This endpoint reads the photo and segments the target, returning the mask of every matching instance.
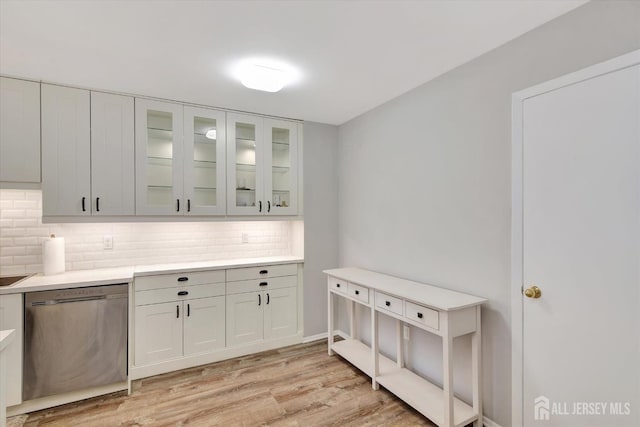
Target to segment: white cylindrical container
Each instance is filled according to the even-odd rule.
[[[63,237],[56,237],[52,234],[50,238],[46,238],[43,242],[43,271],[44,275],[50,275],[64,273],[65,271],[65,246]]]

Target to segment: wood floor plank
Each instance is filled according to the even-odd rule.
[[[267,426],[298,427],[323,426],[434,426],[431,422],[384,389],[377,391],[371,390],[371,379],[338,356],[327,356],[325,340],[298,345],[134,381],[130,397],[122,392],[81,401],[9,419],[8,427],[66,427],[71,426],[94,427],[156,427]]]

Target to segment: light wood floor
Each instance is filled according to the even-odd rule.
[[[428,420],[385,390],[373,391],[368,377],[338,356],[327,356],[326,340],[293,346],[135,381],[132,394],[116,393],[8,419],[8,427],[67,426],[247,426],[273,425],[279,426],[434,426]]]

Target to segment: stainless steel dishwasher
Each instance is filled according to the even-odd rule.
[[[111,285],[25,293],[25,319],[23,385],[23,400],[27,400],[104,385],[121,382],[127,380],[127,340],[128,284]]]

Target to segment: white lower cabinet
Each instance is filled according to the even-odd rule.
[[[170,359],[182,356],[183,322],[177,313],[182,302],[169,302],[167,303],[155,304],[136,307],[135,316],[135,365],[143,365]]]
[[[6,365],[6,375],[3,379],[5,383],[5,406],[13,406],[22,403],[22,370],[23,352],[22,348],[23,338],[23,301],[22,294],[0,295],[0,330],[15,329],[13,340],[7,348],[3,351]]]
[[[183,351],[184,355],[190,355],[207,352],[225,347],[225,296],[196,299],[183,302],[184,315],[183,344]]]
[[[279,338],[294,335],[297,331],[297,294],[295,286],[261,292],[253,292],[231,295],[227,296],[227,339],[228,345],[237,345],[269,339]]]

